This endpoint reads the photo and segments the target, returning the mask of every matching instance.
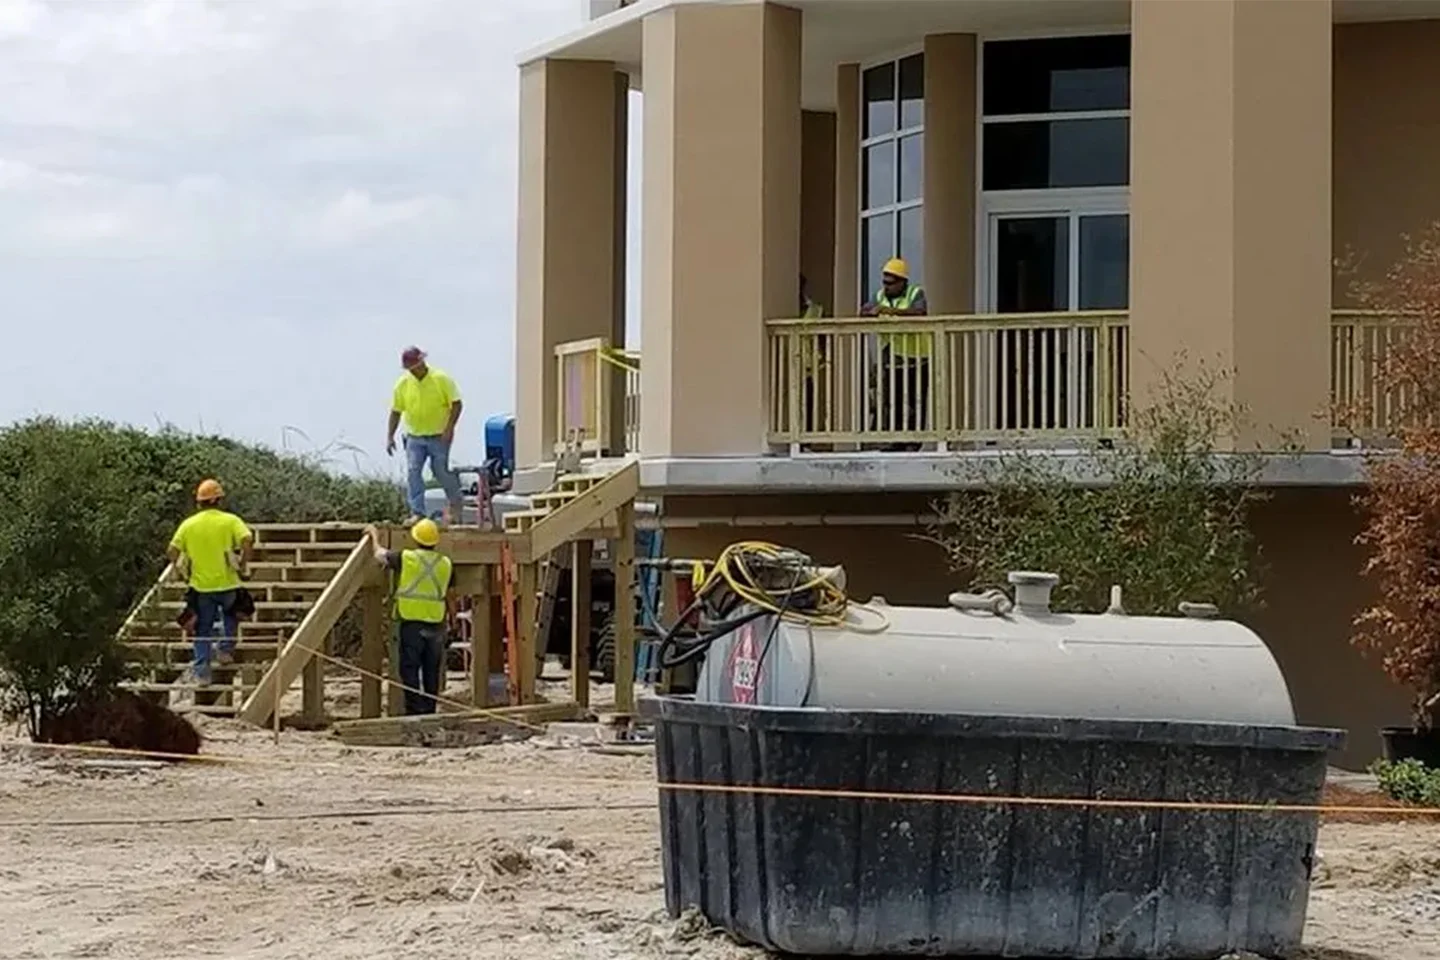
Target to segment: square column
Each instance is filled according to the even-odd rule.
[[[977,38],[972,34],[927,35],[924,42],[925,87],[924,98],[924,276],[929,308],[932,314],[967,314],[975,311],[977,159]]]
[[[859,65],[851,63],[838,66],[836,79],[837,107],[835,133],[835,242],[834,283],[836,298],[831,315],[838,317],[856,317],[860,307],[859,253],[861,118],[861,77]]]
[[[800,265],[801,127],[800,84],[801,16],[797,10],[771,4],[686,5],[651,13],[643,20],[644,148],[642,259],[642,453],[647,457],[757,454],[764,449],[767,381],[764,320],[795,315]]]
[[[836,114],[828,112],[805,111],[802,115],[801,255],[801,271],[807,278],[811,297],[824,306],[827,316],[835,316],[836,299],[834,274],[836,241],[835,204],[836,169]]]
[[[1309,450],[1328,447],[1329,363],[1332,255],[1331,234],[1332,11],[1330,0],[1132,0],[1131,395],[1143,406],[1164,371],[1177,369],[1177,361],[1234,371],[1225,396],[1243,406],[1254,426],[1236,442],[1275,448],[1282,431],[1298,431]]]
[[[520,76],[519,196],[518,201],[516,364],[517,465],[522,468],[551,460],[556,439],[558,385],[554,347],[560,343],[604,336],[617,346],[624,343],[626,107],[629,80],[606,61],[542,60],[522,66]],[[617,393],[623,405],[623,380]]]

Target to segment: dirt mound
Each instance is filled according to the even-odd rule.
[[[47,718],[41,725],[38,740],[45,743],[68,744],[104,742],[117,749],[141,751],[154,754],[197,755],[203,738],[187,720],[165,707],[151,702],[130,691],[115,692],[82,700],[60,714]]]
[[[1321,801],[1324,806],[1337,807],[1358,807],[1404,809],[1406,805],[1392,799],[1380,792],[1371,790],[1360,790],[1333,783],[1326,783]],[[1322,820],[1331,823],[1377,823],[1403,821],[1423,822],[1423,818],[1399,813],[1389,814],[1378,812],[1354,813],[1343,811],[1322,813]]]

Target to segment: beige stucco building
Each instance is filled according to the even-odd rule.
[[[1346,645],[1350,619],[1365,601],[1350,498],[1363,473],[1354,448],[1369,434],[1333,422],[1332,404],[1368,397],[1368,361],[1386,322],[1348,309],[1351,282],[1384,271],[1411,233],[1440,217],[1440,18],[1440,3],[1420,0],[670,0],[589,0],[587,25],[521,58],[517,457],[537,477],[567,442],[604,458],[639,455],[644,486],[661,501],[669,554],[705,553],[742,536],[782,540],[848,567],[856,593],[935,604],[952,586],[940,553],[910,536],[937,495],[966,484],[970,466],[1018,439],[1068,457],[1077,439],[1112,433],[1169,372],[1200,364],[1231,372],[1220,389],[1248,412],[1251,425],[1234,442],[1275,451],[1265,478],[1275,495],[1253,520],[1268,561],[1267,605],[1253,620],[1282,661],[1303,720],[1352,728],[1351,762],[1374,756],[1378,725],[1406,720],[1405,697]],[[640,344],[625,345],[627,108],[632,90],[642,95]],[[853,318],[877,285],[881,263],[898,253],[927,293],[930,317],[884,328]],[[834,320],[799,322],[798,279]],[[882,330],[904,330],[925,344],[897,361]],[[1304,452],[1279,455],[1282,438]]]

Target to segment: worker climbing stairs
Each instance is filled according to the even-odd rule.
[[[286,642],[294,635],[362,538],[363,526],[351,524],[261,524],[252,526],[255,539],[249,579],[245,586],[255,600],[255,615],[240,624],[233,665],[213,664],[210,684],[195,685],[190,669],[193,656],[193,638],[183,632],[177,620],[185,606],[186,582],[168,568],[122,626],[119,638],[135,677],[126,685],[180,711],[234,716],[248,696],[252,694]]]

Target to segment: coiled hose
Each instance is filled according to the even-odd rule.
[[[889,628],[888,618],[876,608],[855,602],[823,572],[804,578],[810,564],[796,551],[763,541],[741,541],[725,547],[707,573],[699,563],[694,573],[695,598],[662,638],[659,651],[661,665],[669,669],[701,657],[716,640],[743,625],[769,615],[795,623],[811,626],[844,627],[858,632],[877,633]],[[723,587],[753,609],[713,624],[703,635],[693,640],[681,640],[677,634],[712,593]],[[795,576],[783,589],[765,585],[755,572],[762,566],[771,570],[778,566],[793,566]],[[878,625],[863,627],[846,615],[853,609],[866,610],[878,619]],[[807,596],[813,599],[802,608],[795,605],[796,598]]]

